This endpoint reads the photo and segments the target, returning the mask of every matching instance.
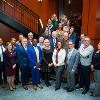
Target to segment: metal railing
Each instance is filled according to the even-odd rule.
[[[39,16],[28,8],[21,3],[17,0],[0,0],[0,10],[6,15],[10,17],[19,23],[23,25],[30,30],[30,31],[38,34],[39,32]]]

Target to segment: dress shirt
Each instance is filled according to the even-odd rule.
[[[2,46],[4,45],[0,46],[0,59],[2,63],[3,61],[3,52],[5,52],[5,48]]]
[[[60,51],[58,53],[58,63],[56,64],[56,55],[57,49],[54,49],[53,56],[52,55],[53,64],[58,66],[61,66],[65,64],[65,61],[66,53],[65,49],[60,49]]]
[[[72,54],[74,50],[74,48],[70,49],[68,49],[67,60],[67,64],[68,64]]]

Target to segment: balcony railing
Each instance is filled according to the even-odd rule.
[[[39,28],[39,16],[28,8],[18,1],[16,0],[0,0],[0,10],[6,15],[10,17],[19,23],[23,25],[31,31],[38,34]]]

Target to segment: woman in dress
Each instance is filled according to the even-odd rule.
[[[64,69],[65,63],[66,52],[64,48],[63,47],[63,43],[60,41],[58,41],[57,46],[58,47],[54,49],[53,56],[52,57],[53,63],[55,67],[56,79],[55,90],[56,90],[60,89],[61,83],[61,75]]]
[[[7,48],[5,52],[3,53],[4,59],[5,69],[5,73],[7,77],[7,81],[9,86],[9,88],[12,92],[14,88],[15,89],[14,81],[16,70],[16,56],[13,50],[13,47],[11,43],[9,42],[7,42]]]
[[[94,71],[94,78],[95,84],[95,88],[91,94],[91,96],[100,96],[100,41],[98,45],[98,50],[94,53],[92,62],[91,66],[91,70]]]
[[[42,66],[42,70],[44,73],[44,75],[45,83],[47,87],[52,85],[50,83],[50,81],[49,83],[50,77],[50,70],[53,64],[52,61],[52,56],[53,52],[51,48],[50,47],[50,41],[47,39],[45,39],[44,43],[45,47],[42,52],[43,59]]]

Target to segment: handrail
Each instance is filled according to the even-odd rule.
[[[25,6],[17,0],[0,0],[0,10],[6,15],[12,18],[18,22],[23,25],[31,31],[35,33],[39,33],[39,15],[38,15],[32,11],[27,7]]]

